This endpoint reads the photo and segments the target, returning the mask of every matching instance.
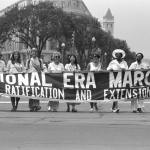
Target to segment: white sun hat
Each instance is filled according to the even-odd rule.
[[[122,57],[123,59],[126,55],[124,50],[120,49],[115,49],[112,54],[113,57],[116,58],[116,54],[119,53],[123,54],[122,55]]]

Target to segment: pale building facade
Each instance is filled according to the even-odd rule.
[[[39,2],[43,2],[48,1],[52,2],[54,6],[61,8],[66,12],[68,13],[72,13],[78,15],[93,17],[92,16],[90,12],[82,0],[21,0],[12,5],[0,11],[0,16],[4,15],[5,13],[6,12],[12,9],[12,8],[17,6],[20,10],[21,9],[31,4],[35,5],[39,3]],[[19,50],[22,54],[22,57],[25,61],[27,50],[28,52],[28,46],[27,48],[24,44],[20,43],[20,39],[14,37],[13,40],[9,41],[6,42],[3,47],[5,48],[1,49],[2,53],[8,57],[5,59],[9,59],[11,53],[15,50]],[[51,55],[55,52],[57,45],[56,41],[53,41],[47,40],[45,48],[43,50],[43,55],[44,55],[49,53]]]

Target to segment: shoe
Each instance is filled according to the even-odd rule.
[[[113,109],[112,112],[115,113],[119,113],[120,110],[118,109]]]
[[[36,109],[38,112],[41,108],[41,106],[37,106]]]
[[[131,111],[134,113],[137,113],[137,111],[135,110]]]
[[[93,112],[95,110],[92,108],[91,107],[90,112]]]
[[[53,112],[57,112],[57,109],[53,109]]]
[[[137,110],[139,113],[143,113],[144,111],[143,112],[142,108],[138,108]]]
[[[30,108],[30,112],[33,112],[35,110],[31,109]]]
[[[16,110],[14,106],[11,110],[11,112],[15,112]]]
[[[119,113],[120,110],[118,109],[117,108],[116,113]]]
[[[76,109],[72,109],[72,112],[77,112],[77,110]]]
[[[49,112],[51,111],[51,107],[49,105],[48,108],[47,108]]]
[[[70,109],[67,109],[66,112],[70,112]]]
[[[95,110],[97,113],[99,109],[97,108],[95,108]]]

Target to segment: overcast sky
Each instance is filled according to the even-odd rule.
[[[143,52],[146,58],[150,58],[150,49],[149,51],[150,45],[150,0],[83,0],[89,9],[93,16],[97,17],[100,21],[105,14],[108,8],[110,8],[115,18],[115,27],[114,36],[121,39],[126,40],[128,44],[132,51],[141,52]],[[19,1],[17,0],[0,0],[1,4],[0,5],[0,9],[4,8],[14,2]]]

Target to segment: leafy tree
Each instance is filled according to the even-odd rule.
[[[38,49],[39,55],[39,57],[48,39],[55,39],[59,41],[61,40],[62,36],[66,39],[70,38],[70,33],[65,31],[69,31],[70,27],[68,23],[69,17],[61,10],[63,9],[55,8],[52,3],[48,2],[42,2],[37,5],[29,5],[24,8],[20,9],[17,6],[11,10],[6,13],[5,14],[5,15],[0,18],[0,43],[2,44],[8,40],[13,40],[15,37],[20,39],[20,43],[21,42],[30,47],[30,48],[35,47]]]
[[[112,51],[119,48],[125,50],[127,55],[127,60],[130,64],[133,60],[136,53],[131,52],[126,42],[120,39],[116,39],[108,33],[102,30],[100,22],[96,19],[92,17],[80,16],[78,15],[65,13],[62,9],[54,7],[53,3],[47,2],[41,2],[36,5],[29,5],[24,8],[20,9],[17,6],[11,10],[7,12],[4,16],[0,17],[0,44],[2,44],[9,40],[11,41],[15,38],[19,38],[22,43],[31,48],[36,47],[39,53],[39,58],[48,38],[49,39],[53,39],[59,42],[60,48],[63,41],[66,45],[65,51],[69,51],[74,44],[74,49],[76,49],[78,54],[81,67],[85,67],[90,59],[85,56],[87,55],[90,56],[97,48],[101,48],[101,60],[105,68],[111,60],[112,56]],[[72,35],[73,31],[75,36],[74,41],[72,44]],[[96,42],[92,42],[92,37],[96,38]]]

